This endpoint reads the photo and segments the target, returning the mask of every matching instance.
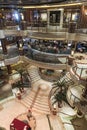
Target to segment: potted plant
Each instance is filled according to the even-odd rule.
[[[16,96],[20,101],[21,99],[21,93],[19,92],[17,92]]]
[[[62,106],[62,101],[68,102],[66,100],[66,93],[60,92],[56,93],[54,96],[54,100],[53,104],[55,104],[57,102],[58,103],[58,107],[61,108]]]
[[[52,87],[51,93],[53,97],[53,104],[52,105],[54,105],[56,103],[58,103],[58,107],[61,107],[62,105],[62,101],[66,101],[64,102],[68,103],[66,96],[67,89],[66,82],[67,81],[59,79],[58,81],[53,84],[53,89]]]
[[[24,91],[24,86],[22,82],[20,81],[19,80],[16,84],[16,87],[20,89],[19,90],[22,94]]]

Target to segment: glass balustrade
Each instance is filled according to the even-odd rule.
[[[62,64],[66,64],[67,63],[69,54],[53,54],[49,53],[41,52],[37,50],[29,48],[29,50],[27,52],[26,51],[24,55],[27,56],[27,57],[37,61],[39,61],[47,63],[53,63]]]

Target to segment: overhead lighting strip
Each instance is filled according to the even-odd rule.
[[[24,9],[31,8],[29,9],[40,8],[55,8],[60,7],[73,6],[79,6],[84,4],[82,3],[68,3],[70,4],[65,4],[53,5],[45,5],[33,6],[23,6]]]

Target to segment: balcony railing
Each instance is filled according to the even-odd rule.
[[[54,54],[42,52],[31,48],[30,49],[29,47],[27,53],[26,51],[24,55],[25,55],[29,58],[34,60],[43,62],[48,63],[62,64],[66,64],[68,62],[68,58],[69,54]]]
[[[87,29],[81,28],[80,24],[76,22],[72,22],[62,23],[64,24],[60,23],[50,23],[46,21],[42,22],[44,21],[30,21],[32,22],[23,21],[18,24],[13,24],[13,23],[11,20],[8,25],[8,21],[6,24],[5,22],[5,25],[3,29],[8,30],[26,30],[30,31],[34,32],[32,31],[37,32],[48,32],[46,33],[53,32],[51,33],[56,32],[63,32],[76,33],[87,34]]]
[[[62,64],[62,66],[67,64],[68,62],[68,58],[69,54],[55,54],[43,52],[30,48],[27,48],[29,49],[25,52],[22,47],[21,51],[20,49],[18,54],[18,50],[16,54],[16,52],[12,47],[12,51],[10,47],[10,50],[7,51],[10,52],[6,55],[2,54],[2,58],[1,63],[3,62],[4,66],[5,65],[13,64],[19,61],[20,59],[20,55],[23,56],[27,57],[27,59],[29,59],[33,61],[41,62],[43,65],[43,63],[47,64],[51,64],[49,63],[53,64],[57,65],[55,66],[60,65],[61,66]]]

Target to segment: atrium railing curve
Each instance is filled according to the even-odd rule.
[[[13,64],[19,61],[20,60],[20,56],[24,56],[28,59],[26,60],[31,59],[32,61],[36,61],[44,64],[48,64],[46,63],[51,64],[49,63],[56,65],[67,65],[68,61],[68,58],[69,54],[54,54],[42,52],[31,48],[27,48],[29,49],[25,52],[23,49],[23,47],[21,51],[20,49],[19,52],[20,53],[14,54],[13,50],[10,54],[11,55],[7,54],[7,55],[2,54],[2,59],[1,57],[0,64],[4,65],[2,66],[6,65]]]
[[[27,52],[24,52],[24,55],[31,59],[38,61],[44,62],[47,63],[62,64],[64,64],[68,63],[68,58],[69,54],[54,54],[42,52],[31,48],[30,49],[29,47]]]
[[[78,76],[80,80],[83,80],[87,82],[87,62],[83,63],[85,62],[81,63],[81,60],[80,62],[76,61],[73,63],[75,64],[72,69],[74,73],[74,74]],[[84,59],[83,61],[85,61]]]
[[[65,23],[57,23],[53,22],[51,23],[47,21],[29,21],[31,22],[26,21],[22,21],[18,24],[19,23],[15,23],[12,21],[8,21],[10,22],[6,21],[5,24],[4,29],[7,30],[29,30],[33,32],[33,31],[38,32],[49,32],[47,33],[54,32],[63,32],[76,33],[87,34],[87,29],[81,28],[81,25],[77,22],[70,21]]]

